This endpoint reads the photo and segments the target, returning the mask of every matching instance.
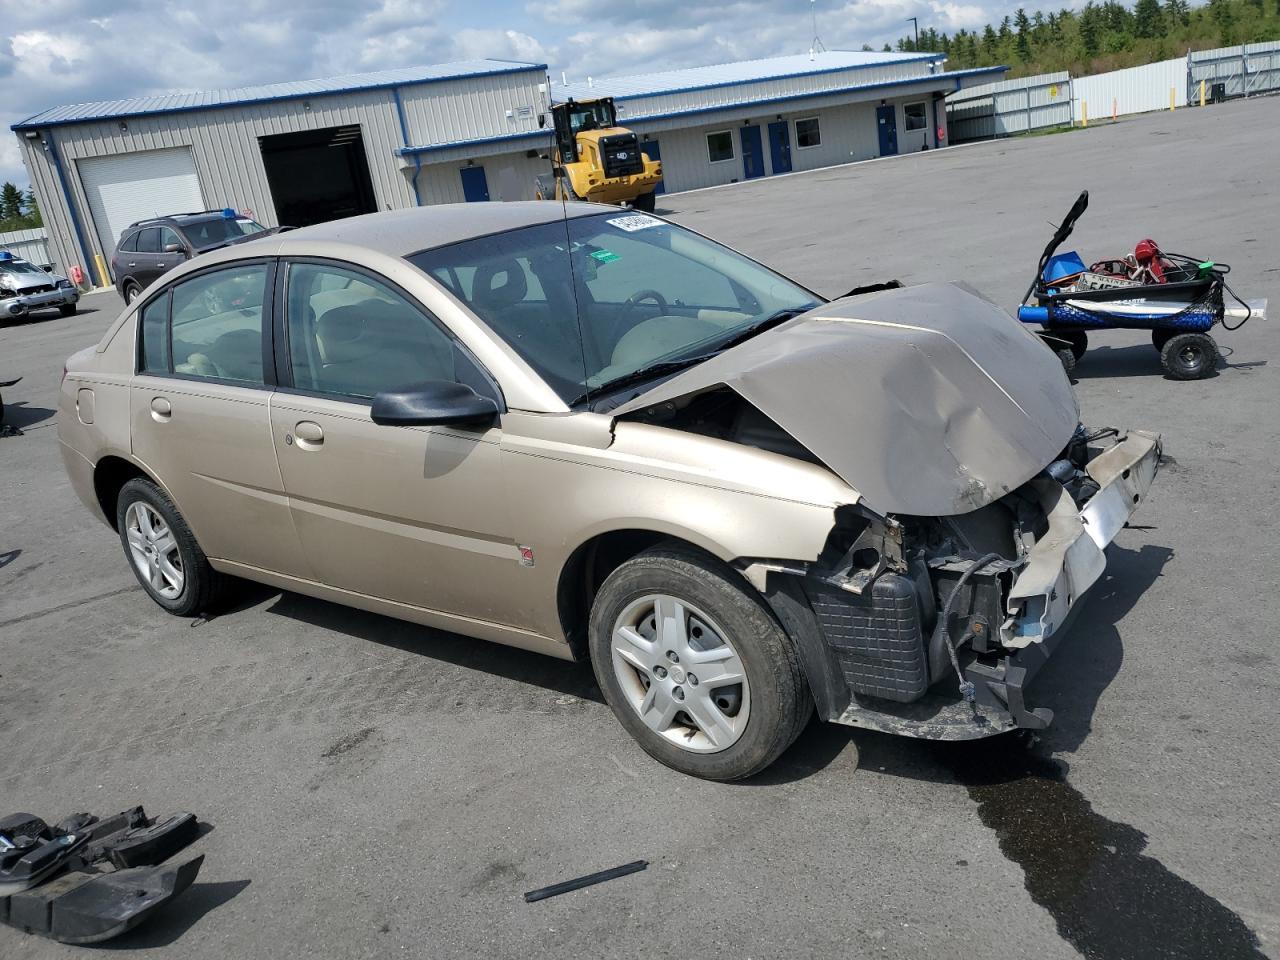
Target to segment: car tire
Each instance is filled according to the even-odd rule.
[[[118,531],[127,561],[142,587],[158,605],[176,616],[192,616],[215,610],[226,593],[228,579],[212,568],[189,527],[166,493],[149,479],[136,478],[123,485],[117,501],[116,518]]]
[[[1075,362],[1079,363],[1083,358],[1087,350],[1088,342],[1087,333],[1082,330],[1057,331],[1054,335],[1067,343]]]
[[[135,282],[131,280],[125,283],[123,287],[123,296],[126,306],[131,305],[141,293],[141,287]]]
[[[1175,380],[1186,381],[1209,377],[1214,371],[1218,358],[1216,343],[1208,335],[1200,333],[1187,333],[1173,336],[1161,347],[1161,359],[1162,365],[1168,376]]]
[[[794,644],[741,575],[717,559],[682,545],[659,545],[622,564],[604,580],[592,606],[588,638],[594,671],[604,696],[619,721],[652,757],[680,772],[706,779],[725,781],[747,777],[764,769],[792,744],[812,714],[813,704]],[[698,670],[724,678],[741,681],[714,687],[696,677]]]
[[[78,304],[65,304],[58,307],[59,312],[62,317],[70,317],[75,315],[78,311]]]
[[[636,197],[632,203],[633,209],[644,212],[654,212],[656,205],[655,191],[650,191]]]

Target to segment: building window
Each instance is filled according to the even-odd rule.
[[[802,149],[821,145],[821,136],[819,118],[813,116],[812,118],[800,119],[795,121],[797,145]]]
[[[904,104],[905,125],[906,131],[923,130],[928,127],[926,102],[921,102]]]
[[[734,153],[732,133],[726,130],[707,134],[709,161],[715,163],[734,159]]]

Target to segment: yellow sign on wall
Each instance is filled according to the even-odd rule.
[[[1055,98],[1058,94],[1058,87],[1055,83],[1049,86],[1049,94],[1051,98]]]

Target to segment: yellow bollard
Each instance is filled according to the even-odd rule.
[[[1087,101],[1081,101],[1082,115],[1082,127],[1087,127],[1088,118]]]
[[[95,254],[95,263],[97,267],[101,286],[108,287],[112,286],[105,262],[101,254]]]
[[[1199,104],[1201,107],[1205,106],[1205,80],[1202,79],[1200,82],[1200,89]]]
[[[1171,86],[1170,90],[1169,107],[1170,111],[1175,111],[1175,103],[1176,97],[1175,92],[1175,88]]]
[[[1112,120],[1114,123],[1117,119],[1118,109],[1118,102],[1116,98],[1113,98],[1113,103]]]

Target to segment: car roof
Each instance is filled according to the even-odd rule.
[[[564,204],[554,201],[513,201],[503,202],[440,204],[357,216],[287,231],[271,238],[280,242],[278,255],[289,255],[295,247],[318,241],[358,245],[389,256],[402,257],[421,251],[489,235],[560,220],[610,212],[623,213],[617,207],[579,202]],[[241,252],[259,241],[239,245]]]

